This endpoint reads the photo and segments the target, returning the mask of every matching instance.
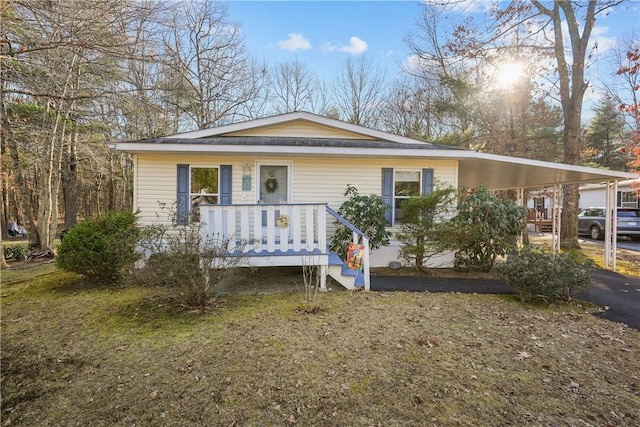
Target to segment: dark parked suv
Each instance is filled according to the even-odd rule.
[[[588,235],[594,239],[604,239],[605,219],[605,208],[587,208],[580,211],[578,215],[578,234],[583,235]],[[617,236],[625,236],[630,237],[635,240],[640,240],[640,209],[628,208],[617,208]]]

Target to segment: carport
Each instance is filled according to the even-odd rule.
[[[616,233],[612,231],[617,229],[617,210],[616,197],[619,180],[639,178],[636,174],[625,172],[518,158],[468,151],[458,152],[460,165],[459,172],[459,187],[475,187],[482,185],[493,191],[517,189],[520,203],[526,205],[523,195],[525,189],[552,189],[552,248],[556,253],[560,248],[561,217],[563,200],[562,185],[569,184],[602,183],[606,184],[606,215],[604,264],[607,269],[616,270],[616,256],[617,248]]]

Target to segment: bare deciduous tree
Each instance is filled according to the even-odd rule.
[[[348,122],[364,126],[377,127],[382,105],[382,101],[385,97],[385,73],[381,67],[375,65],[371,59],[363,56],[357,59],[348,58],[344,63],[341,71],[338,75],[334,87],[334,93],[335,103],[341,114]]]
[[[276,64],[272,67],[269,80],[271,91],[271,101],[274,111],[279,114],[297,111],[311,111],[313,104],[313,98],[319,87],[317,78],[311,70],[307,66],[296,59],[293,61],[285,61]]]
[[[197,1],[183,1],[174,5],[174,11],[167,25],[167,30],[163,38],[164,71],[166,78],[163,89],[166,93],[164,99],[165,103],[172,108],[175,118],[174,122],[180,130],[196,127],[200,129],[231,122],[242,106],[257,95],[259,86],[256,82],[256,75],[251,72],[249,58],[242,39],[239,26],[229,20],[226,7],[221,3],[211,0],[199,0]]]

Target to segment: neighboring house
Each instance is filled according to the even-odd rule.
[[[296,112],[165,137],[115,144],[116,149],[134,154],[134,209],[140,212],[141,225],[158,222],[159,203],[178,203],[177,218],[185,221],[190,210],[201,209],[200,220],[206,223],[208,233],[252,242],[246,248],[248,263],[255,265],[298,265],[311,262],[322,266],[325,272],[340,281],[342,272],[335,257],[327,251],[333,225],[347,185],[354,185],[361,194],[379,194],[390,207],[387,219],[392,231],[397,229],[402,220],[401,202],[411,194],[428,193],[436,187],[448,186],[456,188],[485,186],[490,189],[537,188],[568,182],[591,182],[630,178],[628,173],[565,165],[480,153],[474,151],[432,144],[304,112]],[[368,267],[387,266],[389,262],[398,260],[398,242],[369,254],[367,237],[354,228],[354,235],[364,247],[364,274],[340,282],[349,289],[361,282],[368,289]],[[432,262],[450,264],[452,257],[445,257]]]
[[[634,208],[640,208],[640,199],[637,194],[640,190],[640,179],[626,180],[619,181],[617,191],[615,203],[617,207]],[[580,208],[603,207],[606,205],[606,184],[597,183],[599,184],[587,184],[580,186],[580,197],[579,204]]]

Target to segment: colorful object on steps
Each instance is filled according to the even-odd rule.
[[[348,249],[346,263],[348,268],[355,270],[363,270],[364,252],[364,246],[356,243],[350,243]]]

